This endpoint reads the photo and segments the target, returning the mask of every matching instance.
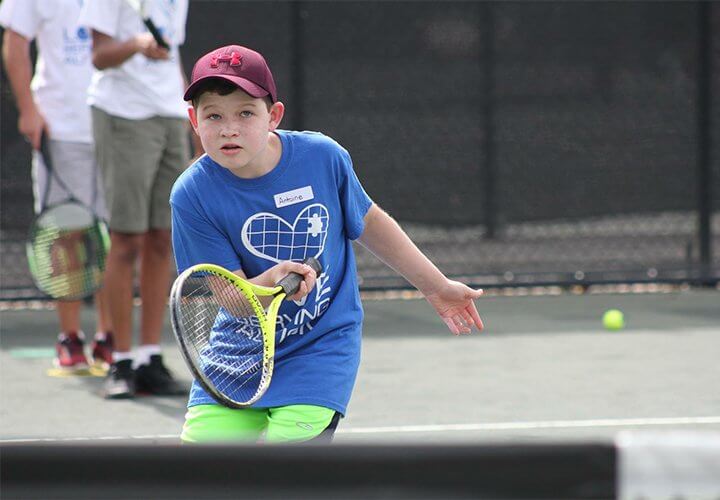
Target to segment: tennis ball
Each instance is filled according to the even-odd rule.
[[[624,326],[624,315],[621,310],[615,309],[610,309],[605,312],[602,319],[604,327],[608,330],[614,331],[621,330]]]

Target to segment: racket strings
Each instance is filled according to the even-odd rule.
[[[80,299],[93,293],[101,285],[109,243],[107,233],[103,224],[99,221],[85,208],[76,204],[67,203],[50,208],[41,214],[33,223],[27,248],[28,259],[31,272],[39,289],[54,298],[65,299]]]
[[[187,354],[192,358],[199,375],[207,385],[233,401],[241,403],[251,400],[259,390],[264,377],[264,345],[262,327],[254,309],[245,295],[231,282],[220,276],[203,272],[193,274],[185,280],[181,292],[180,304],[176,308],[185,340]]]

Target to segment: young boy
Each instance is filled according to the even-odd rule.
[[[302,274],[305,279],[298,295],[283,303],[278,320],[274,377],[267,392],[252,408],[240,410],[221,407],[195,382],[192,388],[182,438],[186,442],[256,440],[264,433],[268,442],[330,440],[341,415],[345,414],[358,369],[363,318],[351,241],[356,239],[420,290],[454,334],[469,333],[473,325],[482,330],[482,323],[473,301],[483,293],[448,279],[419,251],[396,222],[370,199],[356,178],[348,152],[327,136],[312,132],[293,132],[278,129],[285,107],[278,99],[273,77],[261,54],[237,45],[217,49],[197,60],[184,99],[193,101],[189,119],[200,137],[206,154],[177,179],[171,194],[173,245],[179,273],[195,264],[205,262],[220,265],[267,287],[291,270]],[[306,256],[315,256],[324,267],[320,276],[298,262]]]

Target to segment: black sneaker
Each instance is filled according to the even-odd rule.
[[[132,359],[119,361],[111,364],[108,374],[104,382],[104,397],[107,399],[127,399],[135,397],[136,387],[134,375],[132,368]]]
[[[136,379],[137,390],[155,395],[168,396],[177,396],[187,394],[188,389],[174,379],[172,375],[163,362],[161,355],[151,355],[149,364],[139,366],[136,370]]]

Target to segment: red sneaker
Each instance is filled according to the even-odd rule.
[[[84,351],[84,342],[82,337],[76,332],[71,332],[66,334],[64,333],[60,335],[56,344],[56,350],[57,356],[54,361],[55,367],[65,370],[75,371],[88,369],[89,363]]]
[[[107,368],[113,363],[113,356],[114,344],[112,332],[107,332],[103,334],[99,333],[95,335],[92,345],[92,357],[95,365]]]

